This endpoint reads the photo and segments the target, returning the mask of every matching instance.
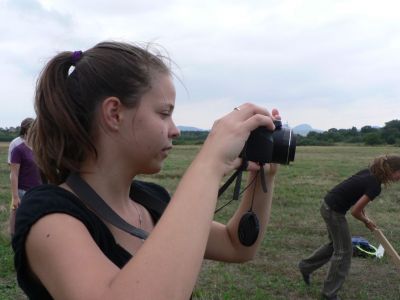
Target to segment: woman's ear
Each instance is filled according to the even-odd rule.
[[[101,109],[102,119],[103,117],[105,127],[113,131],[115,131],[119,129],[122,119],[122,104],[118,97],[108,97],[102,102]]]

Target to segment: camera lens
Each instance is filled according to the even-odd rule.
[[[280,128],[273,132],[273,143],[272,162],[282,164],[289,164],[290,161],[294,161],[295,156],[296,142],[296,138],[291,129],[284,128]]]
[[[275,125],[275,131],[270,131],[267,127],[262,126],[252,131],[240,156],[245,158],[250,161],[261,163],[270,163],[289,164],[291,160],[294,162],[296,145],[296,137],[291,129],[282,127],[281,121],[274,121]]]

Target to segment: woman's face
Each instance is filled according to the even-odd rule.
[[[172,116],[175,104],[175,90],[171,76],[164,74],[159,74],[153,78],[152,87],[148,92],[143,95],[137,108],[131,110],[132,113],[130,127],[133,123],[133,128],[127,130],[130,134],[130,145],[129,150],[135,166],[138,172],[148,174],[159,172],[162,168],[163,162],[172,148],[172,140],[178,137],[180,133],[173,121]]]
[[[396,170],[398,171],[393,172],[391,176],[391,180],[394,182],[396,182],[400,180],[400,170]]]

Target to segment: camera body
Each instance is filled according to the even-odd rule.
[[[263,126],[259,127],[252,131],[244,147],[240,156],[241,157],[251,161],[264,164],[265,163],[270,163],[289,164],[291,160],[294,162],[296,146],[296,138],[292,130],[287,128],[283,128],[280,120],[274,120],[275,130],[272,131]]]

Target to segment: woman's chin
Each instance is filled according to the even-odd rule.
[[[163,164],[164,163],[161,163],[157,165],[155,164],[151,166],[149,166],[141,173],[149,175],[158,173],[162,170]]]

